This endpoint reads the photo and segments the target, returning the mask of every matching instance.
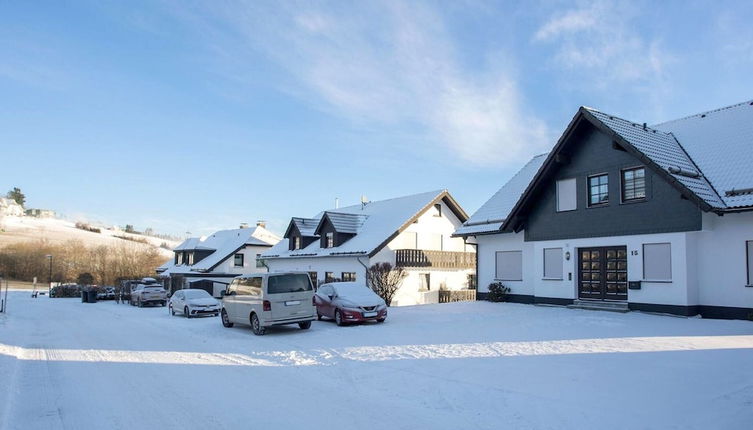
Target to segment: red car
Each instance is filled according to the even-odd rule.
[[[333,319],[340,326],[350,323],[358,323],[373,320],[380,322],[384,322],[387,316],[387,308],[385,301],[364,284],[353,282],[337,282],[324,284],[319,287],[314,297],[314,302],[316,306],[318,319],[325,317]]]

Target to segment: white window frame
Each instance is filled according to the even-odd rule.
[[[650,282],[669,283],[673,282],[672,275],[672,247],[670,242],[659,242],[655,243],[646,243],[642,244],[643,262],[643,282]],[[651,246],[653,245],[667,245],[669,248],[668,265],[669,263],[669,279],[653,278],[648,278],[646,275],[646,246]]]
[[[556,208],[555,208],[557,212],[564,212],[577,210],[577,178],[564,178],[556,181],[555,186],[556,202]],[[572,188],[574,201],[572,209],[560,209],[560,184],[572,181],[573,185]]]
[[[564,273],[563,256],[563,248],[559,247],[552,248],[543,248],[543,280],[563,280]],[[547,251],[560,251],[556,260],[559,264],[555,266],[559,268],[559,276],[548,276],[546,269],[547,269]]]
[[[504,251],[495,251],[495,280],[506,281],[522,281],[523,275],[523,255],[522,250],[508,250]],[[499,254],[503,253],[516,254],[520,255],[520,275],[517,279],[511,278],[507,278],[499,276]]]

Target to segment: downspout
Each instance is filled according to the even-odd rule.
[[[368,268],[368,266],[361,261],[361,256],[357,256],[359,257],[356,257],[357,261],[364,267],[365,271],[365,277],[366,279]],[[367,257],[368,259],[368,256]]]

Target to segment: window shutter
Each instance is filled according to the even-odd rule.
[[[544,278],[562,279],[563,275],[562,248],[550,248],[548,249],[544,249]]]
[[[498,251],[496,254],[496,278],[500,280],[513,280],[518,281],[522,280],[522,251]]]
[[[659,243],[655,244],[643,244],[643,264],[644,280],[670,281],[672,279],[671,268],[671,245],[668,243]]]
[[[574,178],[557,181],[556,185],[557,203],[557,211],[568,211],[577,209],[576,186],[576,179]]]

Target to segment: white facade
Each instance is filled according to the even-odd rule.
[[[715,306],[741,308],[753,308],[753,287],[748,287],[748,271],[746,241],[753,241],[753,212],[719,215],[704,213],[701,231],[545,241],[524,242],[524,232],[477,236],[478,248],[478,292],[488,292],[488,284],[498,281],[511,288],[511,294],[530,296],[547,299],[561,299],[572,300],[577,298],[577,258],[579,247],[626,246],[628,255],[628,281],[641,281],[641,289],[628,289],[628,303],[685,306]],[[644,278],[644,244],[669,244],[671,252],[670,265],[671,279],[659,281]],[[522,251],[522,280],[509,280],[496,278],[496,253],[500,251]],[[544,279],[544,249],[562,248],[562,280]]]
[[[318,283],[324,282],[326,272],[332,272],[335,278],[341,278],[343,272],[351,272],[356,274],[356,282],[365,280],[367,267],[380,262],[387,262],[396,266],[396,249],[417,249],[429,251],[475,252],[474,246],[465,244],[462,238],[453,238],[452,234],[462,223],[445,202],[439,201],[441,216],[433,206],[419,216],[416,222],[407,226],[393,239],[371,258],[366,255],[332,256],[308,256],[277,258],[269,258],[265,260],[271,272],[293,271],[317,272]],[[438,302],[438,290],[443,289],[454,290],[467,289],[469,285],[469,276],[475,274],[475,269],[471,267],[464,269],[411,268],[406,267],[407,275],[391,303],[394,307]],[[428,274],[429,286],[425,284]]]

